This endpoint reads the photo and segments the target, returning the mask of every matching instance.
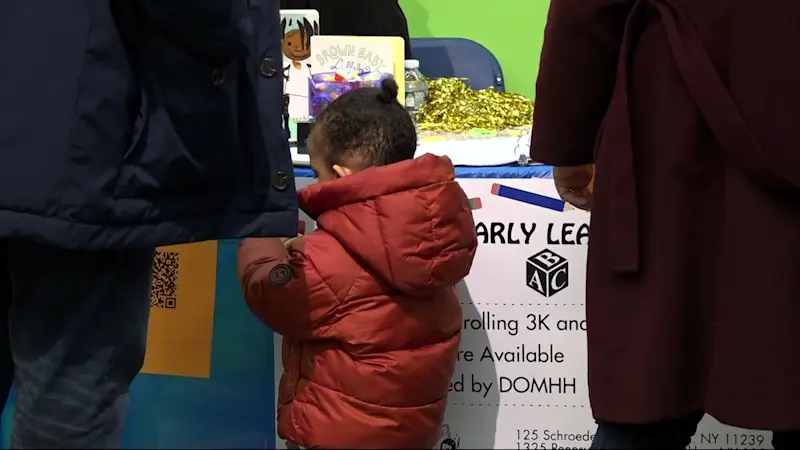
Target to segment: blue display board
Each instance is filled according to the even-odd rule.
[[[158,375],[141,374],[134,381],[131,392],[131,403],[124,438],[124,448],[275,448],[274,426],[275,420],[273,334],[250,313],[245,304],[235,269],[238,241],[221,241],[218,248],[216,301],[210,377],[206,379]],[[4,448],[8,448],[8,426],[3,426]],[[6,408],[3,425],[10,424],[10,408]]]

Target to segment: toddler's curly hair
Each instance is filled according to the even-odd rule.
[[[347,164],[359,166],[358,168],[386,165],[413,158],[417,147],[417,133],[410,115],[397,100],[398,87],[394,79],[384,79],[380,88],[361,88],[348,92],[337,99],[322,111],[316,119],[315,132],[319,132],[321,149],[329,164]]]

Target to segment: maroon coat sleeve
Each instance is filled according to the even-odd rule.
[[[237,266],[246,304],[260,320],[278,334],[293,340],[311,340],[325,338],[326,330],[331,326],[338,302],[311,261],[305,256],[305,237],[299,237],[291,244],[289,252],[279,238],[249,238],[242,241],[239,248]]]
[[[548,17],[536,89],[534,124],[531,145],[531,157],[534,161],[561,166],[572,166],[592,163],[594,143],[613,91],[615,80],[617,61],[626,19],[635,0],[552,0]]]

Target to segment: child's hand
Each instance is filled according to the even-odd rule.
[[[289,250],[292,244],[300,235],[298,235],[298,236],[290,238],[281,238],[281,240],[287,250]]]

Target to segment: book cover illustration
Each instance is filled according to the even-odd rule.
[[[311,55],[311,37],[319,34],[319,13],[315,10],[307,9],[297,10],[280,10],[280,24],[282,32],[281,42],[283,57],[284,92],[288,101],[287,109],[288,115],[292,122],[309,117],[309,80],[311,76],[311,65],[309,59]],[[297,133],[292,132],[292,137]]]
[[[404,92],[404,67],[405,45],[402,37],[332,36],[315,36],[311,37],[311,52],[310,65],[312,81],[311,116],[315,115],[331,102],[347,91],[361,87],[378,86],[383,78],[392,76],[399,86],[398,99],[403,104]]]

